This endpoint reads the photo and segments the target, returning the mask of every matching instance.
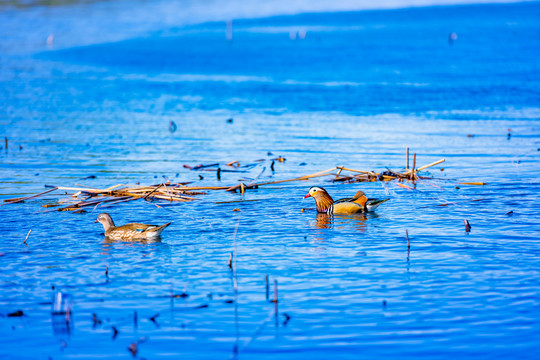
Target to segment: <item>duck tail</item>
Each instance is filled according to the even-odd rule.
[[[387,201],[391,199],[384,199],[378,200],[380,199],[375,199],[371,201],[369,201],[366,205],[366,209],[367,211],[371,211],[375,210],[378,206]]]
[[[153,228],[147,229],[145,232],[149,233],[152,237],[156,237],[160,235],[166,227],[167,227],[172,223],[170,222],[163,225]]]

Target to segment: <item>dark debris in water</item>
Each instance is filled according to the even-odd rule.
[[[135,357],[137,354],[138,350],[138,346],[137,342],[135,342],[131,344],[128,348],[128,349],[132,354]]]
[[[174,121],[170,121],[169,126],[169,130],[172,134],[173,133],[177,130],[177,126],[175,122]]]
[[[112,336],[112,340],[115,340],[119,333],[119,332],[115,326],[112,326],[113,335]]]
[[[100,325],[102,324],[102,320],[99,319],[97,315],[98,314],[93,313],[92,316],[93,324],[93,328],[95,328]]]
[[[161,315],[158,313],[149,318],[149,320],[155,323],[156,325],[157,323],[156,319]]]
[[[468,220],[466,218],[464,221],[465,229],[465,230],[468,234],[471,230],[471,226]]]
[[[188,293],[182,292],[184,293],[176,294],[172,294],[171,297],[176,298],[186,298],[190,296]]]
[[[6,316],[10,317],[19,317],[24,316],[24,314],[22,310],[17,310],[17,311],[10,313]]]
[[[285,318],[284,322],[283,320],[283,325],[286,326],[290,320],[291,318],[291,316],[289,314],[285,313],[283,313],[283,315]]]

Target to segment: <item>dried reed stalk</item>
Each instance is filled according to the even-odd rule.
[[[406,169],[408,172],[409,168],[409,147],[406,147]]]
[[[27,245],[27,241],[29,237],[31,232],[32,232],[32,230],[28,230],[30,231],[28,232],[23,243],[26,245]]]
[[[72,196],[82,200],[46,211],[80,211],[83,207],[93,206],[97,207],[103,204],[107,207],[116,204],[141,199],[155,199],[182,202],[197,200],[196,195],[206,194],[206,192],[196,192],[201,190],[212,191],[224,190],[233,191],[239,190],[242,195],[249,189],[257,188],[261,186],[297,181],[303,181],[319,177],[330,176],[334,177],[331,181],[344,183],[384,181],[411,179],[416,180],[425,178],[417,176],[417,172],[444,162],[443,159],[416,169],[416,154],[414,154],[413,167],[409,170],[409,158],[407,149],[407,172],[399,173],[389,169],[380,173],[349,168],[342,166],[335,167],[314,173],[289,179],[261,182],[257,182],[265,171],[266,167],[248,184],[241,182],[235,185],[221,186],[187,186],[190,182],[159,184],[143,186],[137,185],[118,184],[104,189],[98,189],[76,184],[80,187],[72,187],[56,186],[49,190],[32,196],[3,200],[6,204],[19,202],[46,194],[55,190],[76,191]],[[186,165],[185,167],[195,170],[204,170],[209,167],[219,166],[219,163],[204,165],[199,165],[192,167]],[[464,182],[459,184],[474,185],[485,185],[485,183],[475,182]],[[234,161],[226,165],[234,167],[240,167],[239,161]],[[408,189],[412,188],[397,182],[397,186]],[[272,159],[272,161],[286,161],[283,157]],[[232,201],[216,202],[217,203],[227,203]]]
[[[165,184],[162,184],[158,186],[144,197],[144,200],[146,200],[149,196],[155,192],[163,185]]]
[[[424,170],[428,168],[436,165],[441,163],[445,161],[445,159],[442,159],[437,161],[419,168],[406,171],[404,174],[404,175],[408,175],[413,171],[417,172],[420,171]]]
[[[374,172],[370,171],[365,171],[352,169],[343,167],[344,166],[340,166],[335,168],[336,169],[343,170],[347,171],[360,173],[365,174],[369,174]],[[378,173],[374,173],[377,175],[378,175]]]
[[[25,200],[36,198],[45,194],[49,193],[58,189],[58,187],[55,187],[51,189],[35,195],[21,198],[11,199],[7,199],[3,201],[7,204],[1,204],[0,206],[21,202]]]
[[[411,180],[415,181],[415,176],[414,172],[415,174],[416,158],[416,153],[414,153],[413,160],[413,165],[412,170],[410,176]]]
[[[408,233],[408,229],[406,229],[406,238],[407,242],[408,250],[410,250],[410,245]]]

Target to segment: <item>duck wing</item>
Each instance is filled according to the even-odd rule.
[[[335,201],[334,200],[334,204],[346,202],[354,202],[355,198],[354,197],[352,198],[347,198],[339,199]]]
[[[349,201],[344,201],[335,203],[330,207],[329,212],[330,214],[339,215],[347,215],[363,213],[365,208],[361,205],[357,203]]]
[[[128,224],[116,227],[115,228],[114,230],[119,231],[132,232],[130,231],[143,232],[148,231],[152,229],[152,228],[156,228],[160,226],[156,225],[138,223],[131,223],[129,224]]]
[[[142,239],[155,238],[159,236],[163,230],[171,224],[170,222],[161,226],[157,225],[136,223],[132,223],[117,227],[112,228],[104,234],[113,239]]]
[[[346,198],[337,200],[335,203],[343,203],[348,202],[357,204],[364,208],[366,204],[368,199],[367,198],[363,192],[358,192],[354,197],[350,198]]]

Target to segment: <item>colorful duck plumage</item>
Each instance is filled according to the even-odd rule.
[[[353,198],[340,199],[335,202],[325,189],[321,187],[314,186],[310,188],[309,193],[303,198],[313,197],[315,201],[318,213],[323,213],[339,215],[343,215],[358,214],[372,211],[381,204],[389,200],[390,199],[368,199],[363,191],[358,191]]]
[[[111,217],[108,213],[100,213],[95,223],[100,222],[104,227],[106,237],[113,240],[142,240],[155,239],[159,237],[163,230],[171,224],[170,222],[161,226],[148,224],[132,223],[116,227]]]

